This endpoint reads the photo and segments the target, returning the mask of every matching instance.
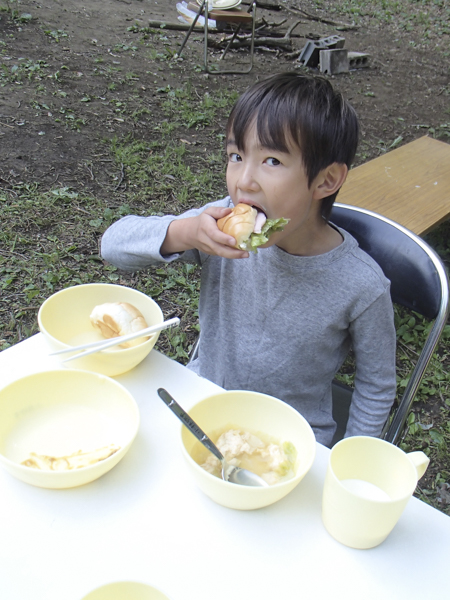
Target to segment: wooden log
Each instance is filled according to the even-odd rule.
[[[263,0],[256,0],[256,5],[258,8],[262,8],[268,10],[277,11],[281,11],[283,7],[280,5],[276,3],[267,2]]]
[[[271,48],[279,48],[288,51],[292,50],[292,44],[290,39],[286,38],[257,37],[254,41],[254,47],[263,46]],[[251,37],[238,36],[231,46],[232,49],[247,47],[250,47],[251,43]],[[208,39],[208,46],[216,48],[223,48],[231,38],[219,40]]]
[[[176,30],[183,31],[187,31],[191,25],[188,24],[184,24],[180,22],[178,23],[174,23],[158,21],[149,20],[148,25],[149,28],[162,29]],[[196,25],[194,28],[194,31],[199,31],[203,32],[205,27]]]

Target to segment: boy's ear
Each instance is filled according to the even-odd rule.
[[[333,163],[320,172],[315,181],[313,199],[321,199],[329,196],[336,192],[344,183],[348,173],[348,169],[347,165],[339,163]]]

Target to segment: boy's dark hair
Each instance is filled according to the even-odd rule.
[[[300,148],[309,186],[321,171],[333,163],[345,164],[350,168],[356,152],[359,134],[358,119],[352,106],[332,86],[324,77],[292,72],[286,72],[271,77],[255,84],[240,97],[233,108],[228,121],[227,130],[227,138],[233,137],[238,149],[245,150],[245,135],[256,119],[257,135],[262,145],[283,152],[287,152],[289,138]],[[321,216],[328,221],[337,192],[321,200]]]

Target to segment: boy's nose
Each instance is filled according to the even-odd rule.
[[[260,188],[255,177],[254,169],[249,165],[243,165],[239,175],[238,183],[238,187],[242,190],[256,191]]]

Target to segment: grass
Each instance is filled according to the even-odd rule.
[[[18,23],[26,23],[32,20],[32,16],[30,13],[25,13],[20,10],[20,3],[16,0],[3,0],[0,6],[0,12],[6,13],[14,20]]]
[[[189,265],[158,269],[135,276],[118,273],[115,267],[104,265],[98,254],[97,243],[100,234],[108,224],[131,211],[131,207],[125,203],[113,209],[97,198],[80,194],[68,188],[56,188],[46,192],[40,191],[39,186],[22,185],[13,187],[8,194],[0,193],[0,202],[2,213],[2,227],[0,236],[0,281],[0,288],[2,300],[0,307],[0,349],[4,349],[37,332],[36,313],[43,301],[52,293],[67,286],[93,282],[110,282],[133,286],[161,302],[168,312],[175,312],[187,324],[184,331],[168,334],[166,342],[170,356],[187,358],[189,349],[187,332],[192,332],[191,339],[195,336],[199,285],[196,267]],[[138,206],[140,200],[131,194]]]
[[[171,356],[185,361],[196,334],[199,285],[199,275],[194,265],[176,265],[135,275],[120,274],[115,267],[104,265],[98,254],[98,241],[105,227],[126,214],[158,214],[183,210],[224,194],[224,161],[222,152],[204,152],[193,142],[174,136],[174,132],[196,131],[212,125],[220,112],[228,112],[235,100],[235,92],[220,92],[214,98],[208,93],[201,95],[189,85],[177,89],[161,88],[163,120],[154,127],[150,141],[136,138],[132,135],[117,136],[103,142],[104,150],[110,158],[110,199],[90,195],[68,187],[55,187],[45,191],[38,183],[11,185],[8,190],[0,191],[2,226],[0,233],[0,288],[2,295],[0,310],[0,351],[37,332],[35,315],[41,303],[52,293],[67,286],[98,281],[133,285],[162,303],[167,313],[176,313],[187,324],[184,330],[170,331],[161,336],[165,351]],[[33,100],[32,105],[37,111],[52,111],[58,123],[64,116],[70,128],[76,128],[81,119],[62,106],[59,111],[45,103]],[[116,100],[113,108],[126,118],[131,117],[127,102]],[[149,112],[143,106],[139,112],[130,113],[134,121]]]

